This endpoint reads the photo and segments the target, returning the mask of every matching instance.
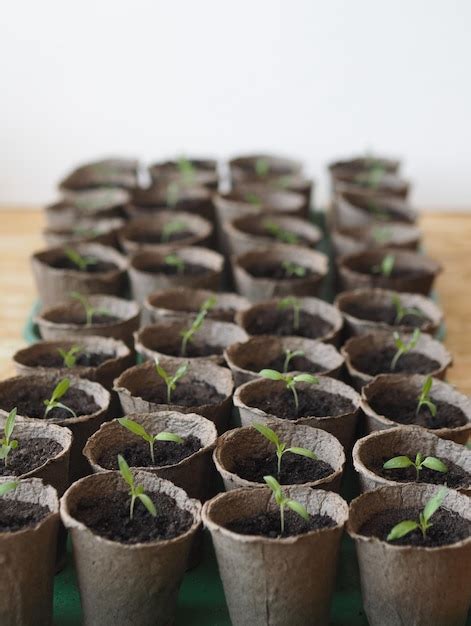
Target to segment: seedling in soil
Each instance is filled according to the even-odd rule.
[[[408,467],[415,467],[417,480],[419,480],[420,472],[424,467],[442,473],[447,473],[448,469],[446,465],[436,457],[428,456],[424,457],[419,451],[415,456],[415,461],[411,460],[408,456],[400,456],[394,457],[384,463],[383,468],[386,469],[404,469]]]
[[[155,435],[149,434],[142,425],[128,418],[123,417],[118,419],[119,424],[124,427],[134,434],[140,437],[149,444],[152,463],[155,464],[154,447],[154,443],[157,441],[173,442],[179,444],[183,444],[184,442],[183,438],[176,434],[164,431],[161,432]]]
[[[273,476],[266,476],[263,478],[272,491],[274,499],[280,510],[280,536],[282,536],[284,532],[284,511],[288,508],[296,513],[306,521],[309,519],[309,514],[305,507],[300,503],[285,496],[279,483]]]
[[[407,307],[403,306],[400,298],[396,293],[392,297],[392,302],[396,310],[395,324],[400,324],[406,315],[407,316],[424,317],[423,312],[419,309],[415,307]]]
[[[72,263],[79,271],[86,271],[90,265],[96,265],[98,261],[94,257],[90,257],[82,256],[79,252],[69,247],[65,247],[64,251],[67,257]]]
[[[285,358],[283,366],[283,372],[285,375],[288,371],[289,365],[292,359],[299,356],[300,357],[305,355],[304,351],[300,350],[296,350],[292,351],[288,349],[285,349],[284,354],[285,354]]]
[[[5,495],[11,491],[15,490],[18,487],[19,483],[18,481],[10,481],[8,482],[0,483],[0,496],[4,496]]]
[[[12,438],[17,413],[17,409],[13,408],[8,415],[5,424],[4,431],[4,435],[2,439],[0,439],[0,459],[4,459],[4,466],[7,467],[7,462],[9,453],[14,449],[18,448],[18,441]]]
[[[400,358],[411,351],[415,348],[418,342],[421,335],[420,330],[416,328],[413,333],[411,338],[406,344],[400,337],[399,333],[394,332],[393,337],[395,346],[397,350],[391,362],[391,370],[394,370]]]
[[[394,268],[395,262],[395,256],[392,254],[385,255],[380,264],[373,266],[372,270],[374,274],[379,274],[386,278],[390,277]]]
[[[75,411],[59,401],[66,393],[70,387],[70,379],[64,378],[58,382],[52,393],[51,398],[42,402],[46,406],[44,417],[46,417],[50,411],[56,408],[61,408],[69,412],[73,417],[77,417]]]
[[[83,307],[85,312],[86,320],[85,324],[87,327],[92,325],[94,316],[97,315],[111,316],[112,315],[107,309],[100,307],[94,307],[90,302],[88,298],[83,295],[75,291],[70,293],[71,298],[77,300]]]
[[[184,222],[177,220],[173,220],[165,224],[162,230],[160,239],[161,243],[165,243],[169,242],[172,236],[181,232],[186,228]]]
[[[277,308],[281,310],[285,310],[289,308],[293,308],[293,326],[294,330],[298,330],[300,325],[300,320],[301,302],[297,298],[293,297],[288,297],[279,301]]]
[[[60,348],[57,349],[59,353],[63,360],[63,365],[68,368],[72,368],[75,367],[77,360],[81,353],[81,347],[76,345],[72,345],[69,350],[67,350]]]
[[[262,369],[259,373],[259,375],[265,378],[277,381],[281,381],[285,383],[287,389],[291,391],[293,395],[295,404],[296,412],[299,410],[299,400],[296,388],[296,384],[300,382],[305,382],[311,384],[316,384],[320,381],[318,378],[309,374],[299,374],[295,376],[284,374],[272,369]]]
[[[355,177],[355,182],[359,183],[363,185],[372,189],[377,189],[380,183],[384,176],[385,172],[384,167],[377,163],[366,171],[358,173]]]
[[[167,206],[171,207],[175,207],[179,199],[180,195],[180,191],[178,183],[173,181],[167,185],[166,194],[166,202]]]
[[[130,509],[129,516],[131,521],[133,519],[134,509],[136,499],[140,500],[147,510],[154,518],[158,515],[154,504],[148,495],[144,493],[144,488],[140,485],[136,485],[134,479],[133,475],[125,459],[120,455],[118,455],[118,464],[121,475],[125,482],[129,485],[130,489],[129,495],[131,496]]]
[[[291,261],[286,260],[282,262],[282,267],[284,270],[287,277],[305,277],[307,272],[306,268]]]
[[[175,254],[166,255],[164,261],[165,265],[176,268],[177,274],[182,275],[185,270],[185,263],[182,258]]]
[[[195,334],[200,330],[207,315],[210,309],[214,307],[217,301],[215,297],[213,296],[205,300],[201,306],[197,315],[189,328],[181,332],[182,339],[180,352],[182,356],[186,356],[188,343],[192,342]]]
[[[167,389],[167,403],[170,404],[172,392],[176,389],[177,383],[182,378],[187,374],[188,370],[188,364],[186,363],[179,366],[174,374],[172,375],[166,372],[166,371],[159,363],[158,359],[156,359],[155,362],[156,371],[159,377],[162,378],[166,385]]]
[[[437,412],[437,407],[430,397],[430,393],[433,384],[433,380],[431,376],[428,376],[424,382],[422,387],[417,406],[416,411],[417,415],[422,407],[422,406],[426,406],[429,410],[433,418]]]
[[[269,172],[270,169],[269,162],[264,158],[261,157],[256,160],[255,165],[255,169],[257,176],[261,177],[265,177]]]
[[[193,183],[196,175],[195,168],[193,165],[186,157],[182,156],[177,161],[177,167],[180,175],[185,185],[189,185]]]
[[[433,524],[429,521],[433,515],[441,506],[447,492],[447,488],[441,488],[433,497],[428,500],[423,510],[419,515],[419,520],[405,520],[397,524],[392,528],[387,537],[387,541],[393,541],[401,538],[419,528],[424,539],[426,538],[427,531]]]
[[[316,461],[317,457],[311,450],[300,447],[290,447],[288,448],[286,443],[281,442],[277,434],[270,428],[260,423],[254,423],[253,427],[262,435],[275,446],[277,459],[277,472],[278,478],[280,478],[282,458],[285,453],[290,453],[306,457]]]
[[[282,228],[283,227],[272,221],[268,220],[263,222],[263,226],[266,231],[272,236],[279,241],[283,243],[292,244],[298,244],[299,240],[298,236],[294,233]]]

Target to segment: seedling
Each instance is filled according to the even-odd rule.
[[[284,243],[291,244],[298,244],[299,240],[298,236],[294,233],[283,228],[279,225],[272,221],[268,220],[263,222],[263,226],[266,231],[272,236],[279,241]]]
[[[367,171],[363,171],[359,173],[355,176],[355,182],[359,183],[363,185],[372,189],[377,189],[383,178],[385,174],[385,170],[383,166],[378,163],[374,163]]]
[[[293,297],[287,297],[279,301],[277,308],[281,310],[285,310],[289,308],[293,308],[293,326],[294,330],[298,330],[300,325],[300,320],[301,302],[297,298]]]
[[[214,307],[216,303],[216,298],[212,296],[202,304],[198,313],[189,328],[180,332],[182,339],[180,352],[182,356],[186,356],[188,343],[193,341],[194,336],[202,326],[205,319],[210,309]]]
[[[307,272],[306,268],[293,262],[285,259],[282,263],[282,268],[284,269],[285,273],[288,277],[305,277]]]
[[[372,229],[371,234],[374,241],[378,244],[383,244],[391,239],[392,232],[390,228],[386,226],[381,227],[377,226]]]
[[[431,376],[428,376],[424,382],[419,396],[416,411],[417,415],[422,407],[422,406],[426,406],[429,410],[432,416],[434,418],[437,412],[437,407],[435,403],[431,400],[430,396],[430,392],[433,384],[433,380]]]
[[[75,291],[70,293],[71,297],[79,302],[83,307],[85,312],[86,320],[85,324],[87,327],[92,325],[94,316],[98,315],[111,316],[113,315],[106,309],[102,307],[94,307],[90,302],[88,298]]]
[[[134,434],[140,437],[149,444],[152,463],[155,464],[154,445],[155,441],[175,442],[173,443],[183,444],[184,442],[183,438],[176,434],[164,431],[154,435],[149,434],[142,425],[128,418],[123,417],[118,419],[119,424],[124,427]]]
[[[408,353],[415,348],[418,342],[421,335],[420,330],[416,328],[414,331],[412,336],[408,342],[404,342],[400,336],[398,332],[394,332],[393,337],[395,346],[397,350],[391,362],[391,370],[394,370],[400,358],[404,355]]]
[[[18,487],[19,483],[18,481],[7,481],[9,482],[0,483],[0,496],[3,496],[11,491],[15,490]]]
[[[167,389],[167,403],[170,404],[172,392],[176,389],[177,382],[181,379],[187,374],[188,370],[188,364],[186,363],[179,366],[174,374],[172,375],[166,372],[166,371],[159,363],[158,359],[156,359],[155,362],[156,371],[159,377],[163,379],[166,385]]]
[[[320,381],[318,378],[309,374],[299,374],[295,376],[284,374],[272,369],[262,369],[259,373],[259,375],[265,378],[277,381],[281,381],[285,383],[287,389],[291,391],[293,395],[296,409],[296,413],[299,408],[299,400],[296,388],[296,384],[300,382],[305,382],[311,384],[316,384]]]
[[[59,401],[66,393],[70,387],[70,381],[67,377],[58,382],[53,391],[50,399],[42,401],[46,408],[44,413],[44,417],[46,417],[50,411],[56,408],[61,408],[69,412],[73,417],[77,417],[75,411]]]
[[[447,492],[447,488],[441,488],[433,497],[428,500],[422,512],[420,512],[418,521],[414,520],[405,520],[397,524],[392,528],[387,537],[387,541],[393,541],[401,538],[419,528],[424,539],[426,538],[427,531],[433,524],[429,522],[433,515],[441,506]]]
[[[76,268],[81,271],[86,271],[90,265],[95,265],[99,262],[93,257],[87,257],[83,256],[75,250],[69,247],[65,247],[64,251],[67,257]]]
[[[265,177],[269,172],[270,168],[269,163],[265,158],[261,157],[256,160],[255,165],[255,169],[257,176],[261,177]]]
[[[408,316],[424,317],[423,313],[420,309],[413,307],[407,307],[403,306],[400,298],[396,293],[392,297],[392,302],[395,307],[396,313],[395,324],[400,324],[404,317],[410,315]]]
[[[289,365],[292,359],[299,356],[304,356],[304,351],[300,350],[296,350],[292,351],[288,349],[285,349],[284,354],[285,354],[285,358],[283,366],[283,372],[285,375],[288,371]]]
[[[130,509],[129,516],[131,521],[133,519],[135,503],[138,498],[153,517],[158,515],[154,504],[148,495],[144,493],[144,488],[140,485],[135,485],[134,477],[125,459],[120,455],[118,455],[118,464],[121,475],[125,482],[129,485],[130,489],[129,495],[131,496]]]
[[[290,453],[306,457],[316,461],[317,457],[311,450],[300,447],[290,447],[288,448],[286,443],[281,442],[278,436],[271,428],[259,423],[254,423],[253,427],[262,435],[275,446],[277,459],[277,472],[278,478],[280,478],[282,457],[285,453]]]
[[[270,488],[272,490],[274,499],[280,510],[280,536],[283,535],[285,526],[284,519],[284,511],[288,508],[296,513],[306,521],[309,519],[309,514],[305,507],[300,503],[285,496],[279,483],[273,476],[265,476],[264,479],[266,483]]]
[[[172,236],[181,232],[185,230],[186,227],[183,221],[177,220],[172,220],[165,224],[162,230],[160,239],[161,243],[165,243],[169,242]]]
[[[394,268],[395,262],[395,256],[392,254],[385,255],[380,264],[376,265],[372,268],[373,273],[379,274],[386,278],[390,277]]]
[[[4,459],[4,466],[7,467],[8,456],[11,450],[18,448],[18,440],[11,439],[13,432],[17,413],[17,409],[13,408],[8,415],[5,423],[4,432],[4,437],[0,441],[0,459]]]
[[[171,207],[175,207],[179,199],[180,195],[180,191],[178,183],[176,181],[172,181],[167,185],[166,194],[166,202],[167,206]]]
[[[411,460],[408,456],[400,456],[394,457],[384,463],[383,468],[386,469],[404,469],[408,467],[415,467],[417,480],[419,480],[420,472],[424,467],[442,473],[447,473],[448,469],[446,465],[436,457],[428,456],[424,457],[419,451],[415,457],[415,461]]]
[[[72,368],[75,367],[77,360],[81,353],[81,347],[76,345],[72,345],[69,350],[67,350],[60,348],[57,349],[59,353],[63,360],[63,365],[68,368]]]
[[[180,175],[185,185],[189,185],[193,183],[195,178],[196,173],[194,165],[185,157],[183,156],[177,160],[177,167]]]
[[[177,274],[182,275],[185,270],[185,263],[182,258],[175,254],[170,254],[165,256],[164,263],[165,261],[165,265],[176,268]]]

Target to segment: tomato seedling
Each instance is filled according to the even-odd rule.
[[[173,391],[176,389],[177,383],[180,380],[187,374],[188,370],[188,364],[186,363],[179,366],[174,374],[172,375],[166,372],[166,371],[159,363],[158,359],[155,359],[155,365],[156,371],[159,377],[165,382],[167,390],[167,403],[170,404]]]
[[[164,431],[153,435],[147,432],[144,426],[128,418],[123,417],[118,419],[119,424],[134,434],[140,437],[149,444],[151,460],[153,464],[155,464],[154,445],[155,441],[173,442],[179,444],[183,444],[184,442],[183,438],[176,434]]]
[[[11,438],[13,434],[17,412],[16,406],[9,413],[6,419],[5,424],[4,431],[4,435],[2,439],[0,439],[0,459],[4,459],[4,466],[7,467],[8,456],[12,449],[16,449],[19,445],[17,440]]]
[[[133,519],[135,503],[138,498],[153,517],[158,515],[154,504],[148,495],[144,493],[144,488],[140,485],[135,485],[134,477],[127,463],[122,455],[118,455],[118,462],[119,470],[123,479],[128,485],[130,489],[129,495],[131,496],[129,515],[130,520]]]
[[[285,383],[287,389],[292,392],[294,399],[296,410],[297,412],[299,409],[299,400],[296,388],[296,384],[300,382],[305,382],[311,384],[316,384],[320,381],[318,378],[309,374],[299,374],[295,376],[292,376],[288,374],[284,374],[272,369],[262,369],[259,373],[261,377],[277,381],[281,381]]]
[[[395,353],[391,362],[391,370],[395,370],[395,369],[400,358],[411,351],[415,348],[420,338],[421,334],[420,329],[415,329],[413,334],[408,342],[404,342],[400,336],[398,332],[394,332],[393,337],[395,346],[397,349],[396,353]]]
[[[67,377],[58,382],[53,391],[50,399],[44,400],[43,403],[46,408],[44,413],[44,417],[46,417],[50,411],[57,408],[61,408],[69,412],[72,416],[76,418],[77,414],[71,408],[59,401],[62,397],[66,394],[70,387],[70,381]]]
[[[266,476],[263,478],[272,491],[274,499],[280,510],[280,536],[282,536],[284,532],[285,526],[284,513],[287,508],[295,512],[306,521],[309,519],[309,514],[305,507],[300,503],[284,495],[281,486],[275,478],[271,476]]]
[[[275,446],[277,461],[277,474],[280,479],[282,458],[284,454],[289,453],[306,457],[317,461],[317,457],[312,451],[302,447],[288,447],[286,443],[281,442],[277,434],[272,429],[265,425],[260,423],[254,423],[253,426],[259,433]]]
[[[430,519],[441,506],[445,497],[447,492],[447,488],[441,488],[433,497],[429,499],[424,508],[420,513],[418,520],[405,520],[398,523],[392,528],[387,537],[387,541],[393,541],[401,538],[419,528],[425,540],[428,529],[432,526]]]
[[[419,452],[415,455],[415,460],[410,459],[407,455],[394,457],[385,462],[383,466],[384,469],[404,469],[408,467],[415,467],[417,480],[419,480],[420,472],[424,467],[442,473],[447,473],[448,469],[446,465],[436,457],[430,456],[425,457]]]

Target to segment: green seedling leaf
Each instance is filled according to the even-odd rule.
[[[68,368],[72,368],[75,367],[77,360],[81,353],[81,349],[78,345],[73,345],[68,351],[64,349],[60,348],[57,349],[59,353],[63,360],[63,365]]]
[[[161,233],[160,240],[163,244],[169,242],[172,236],[181,232],[185,230],[186,226],[184,222],[180,220],[173,220],[166,223],[163,228]]]
[[[155,506],[149,496],[145,494],[143,486],[135,484],[134,477],[127,463],[122,455],[118,455],[118,464],[121,475],[130,488],[129,496],[131,496],[129,516],[132,521],[136,499],[140,500],[150,514],[154,517],[158,514],[157,513]]]
[[[284,260],[281,265],[285,273],[288,277],[303,277],[307,275],[307,270],[305,267],[288,260]]]
[[[411,520],[405,520],[398,523],[392,528],[387,537],[387,541],[391,541],[396,540],[408,534],[416,529],[420,529],[424,538],[426,537],[427,530],[431,527],[430,519],[436,511],[440,508],[447,493],[447,488],[443,487],[433,496],[429,499],[419,517],[419,521]]]
[[[305,507],[300,503],[294,500],[287,500],[286,502],[286,506],[292,510],[305,520],[307,521],[309,518],[309,514]]]
[[[384,256],[380,264],[373,266],[372,271],[377,274],[381,274],[384,278],[389,278],[391,275],[395,265],[395,256],[392,254],[388,254]]]
[[[434,457],[429,456],[424,459],[421,465],[429,469],[443,473],[447,473],[448,469],[446,465],[439,459]]]
[[[286,378],[281,373],[275,370],[269,369],[263,369],[259,371],[259,375],[265,378],[277,381],[279,380],[283,380]]]
[[[142,425],[128,418],[119,418],[118,421],[121,425],[137,436],[141,437],[146,442],[149,444],[151,460],[153,464],[155,464],[154,445],[154,441],[164,441],[182,444],[184,441],[179,435],[163,431],[155,435],[150,434]]]
[[[128,485],[132,488],[134,488],[134,479],[131,471],[127,463],[122,455],[118,455],[118,462],[119,470],[123,478]]]
[[[157,511],[156,508],[154,504],[148,495],[143,493],[139,493],[137,497],[142,503],[150,514],[154,517],[158,516],[157,515]]]
[[[277,308],[281,310],[285,310],[289,308],[293,308],[293,328],[295,331],[299,329],[300,321],[301,301],[294,297],[288,297],[278,301]]]
[[[287,389],[291,391],[293,395],[295,404],[296,412],[299,410],[299,401],[296,386],[297,382],[304,382],[312,384],[315,384],[319,382],[318,378],[309,374],[300,374],[294,377],[288,374],[283,374],[275,370],[269,369],[260,369],[259,375],[265,378],[277,381],[283,381],[285,384]]]
[[[280,478],[281,470],[281,464],[284,453],[291,453],[307,457],[315,460],[317,457],[313,452],[307,449],[299,447],[292,447],[288,448],[286,443],[281,442],[276,432],[264,424],[258,423],[254,423],[253,426],[257,431],[275,446],[277,459],[277,468],[278,478]]]
[[[287,374],[290,363],[294,358],[304,356],[304,351],[300,350],[296,350],[292,351],[286,348],[284,352],[285,356],[283,367],[283,373]]]
[[[61,408],[69,412],[73,417],[77,417],[76,412],[66,405],[59,401],[66,393],[70,387],[70,381],[67,377],[58,382],[52,393],[51,398],[42,402],[46,406],[44,417],[46,417],[50,411],[56,408]]]
[[[10,492],[14,490],[18,487],[19,483],[18,481],[10,481],[8,482],[0,483],[0,496],[3,496]]]
[[[263,227],[269,234],[280,242],[294,245],[299,243],[299,237],[294,233],[288,230],[284,229],[276,223],[268,220],[263,222]]]
[[[92,325],[93,319],[94,316],[99,314],[107,316],[113,315],[106,309],[102,308],[95,308],[85,296],[75,291],[70,293],[70,297],[78,301],[83,307],[85,312],[86,318],[86,325],[87,327]]]
[[[262,177],[266,177],[269,172],[270,168],[269,163],[266,158],[259,157],[261,158],[256,159],[255,165],[255,169],[257,176]]]
[[[306,520],[309,518],[308,512],[302,504],[285,496],[279,483],[273,476],[264,476],[265,481],[272,491],[276,503],[279,507],[280,511],[280,536],[282,536],[284,531],[284,512],[287,507]]]
[[[160,365],[158,359],[155,359],[155,363],[156,371],[159,377],[163,379],[166,385],[167,389],[167,403],[170,404],[172,392],[176,389],[177,383],[180,379],[184,377],[188,371],[188,363],[184,363],[178,367],[174,375],[167,373],[165,369]]]
[[[441,506],[447,493],[447,488],[443,487],[426,503],[423,512],[423,517],[427,523],[433,515]]]
[[[437,407],[430,397],[430,393],[433,385],[433,380],[432,376],[428,376],[424,382],[421,391],[419,398],[416,410],[416,414],[418,414],[423,406],[427,407],[433,417],[435,417],[437,412]]]
[[[394,356],[391,363],[391,370],[395,369],[398,361],[403,355],[408,353],[413,350],[416,346],[419,340],[421,335],[421,331],[416,328],[413,333],[412,337],[410,339],[407,343],[403,341],[398,332],[394,332],[393,336],[395,347],[398,349]]]
[[[16,449],[19,445],[17,440],[11,439],[14,430],[15,422],[17,414],[17,410],[15,406],[9,413],[6,420],[4,430],[4,437],[0,441],[0,459],[3,459],[5,467],[7,468],[8,456],[12,449]]]
[[[306,457],[311,459],[312,460],[316,460],[317,456],[312,451],[305,448],[299,447],[289,447],[291,448],[286,448],[285,452],[287,452]]]
[[[215,298],[208,298],[203,304],[195,318],[189,328],[185,330],[180,332],[182,339],[180,352],[181,356],[186,356],[188,343],[193,341],[195,335],[201,328],[208,313],[208,312],[215,302]]]
[[[185,270],[185,263],[182,258],[175,254],[166,255],[164,261],[167,266],[175,267],[178,274],[183,274]]]
[[[176,434],[163,431],[154,436],[155,441],[174,442],[174,443],[183,444],[184,442],[183,438]]]
[[[429,456],[425,457],[418,451],[414,461],[407,456],[397,456],[385,462],[383,466],[384,469],[403,469],[411,466],[415,466],[417,480],[419,480],[421,470],[425,467],[437,471],[445,473],[448,471],[446,465],[437,458]]]
[[[418,522],[411,520],[404,520],[393,527],[389,533],[387,537],[387,541],[391,541],[399,539],[408,534],[419,527]]]
[[[279,447],[280,441],[276,433],[270,428],[260,423],[253,423],[253,427],[268,440],[276,446]]]
[[[318,384],[320,380],[316,377],[312,375],[308,374],[299,374],[294,377],[293,380],[295,383],[300,382],[305,382],[311,384]]]
[[[182,178],[185,185],[190,185],[194,183],[196,176],[196,170],[193,164],[186,157],[182,156],[177,161],[177,166],[179,173]]]
[[[383,466],[384,469],[403,469],[414,465],[414,462],[407,456],[398,456],[393,458],[392,458],[384,463]]]
[[[67,257],[75,267],[81,271],[85,271],[91,265],[97,265],[98,260],[92,257],[87,257],[83,256],[77,251],[69,247],[65,247],[64,251]]]
[[[397,325],[407,316],[424,317],[423,312],[417,308],[413,307],[404,307],[398,294],[393,294],[392,298],[392,302],[395,307],[396,311],[396,315],[394,323]]]

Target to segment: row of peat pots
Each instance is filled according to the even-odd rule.
[[[0,382],[1,446],[0,517],[3,566],[0,572],[0,623],[4,626],[44,626],[52,622],[53,573],[64,565],[66,532],[70,531],[85,626],[174,624],[180,586],[186,571],[197,566],[203,555],[202,527],[211,534],[231,621],[236,626],[299,626],[328,625],[343,528],[356,544],[364,611],[372,626],[464,626],[471,599],[471,451],[465,446],[471,431],[471,400],[443,380],[453,358],[437,338],[443,330],[442,312],[429,295],[440,265],[417,251],[421,236],[407,198],[409,186],[398,173],[399,162],[368,156],[331,164],[332,205],[326,219],[327,233],[309,220],[312,184],[296,161],[261,155],[235,159],[224,169],[211,160],[181,159],[144,168],[134,161],[116,159],[80,166],[60,184],[61,202],[46,208],[48,249],[33,255],[32,264],[41,303],[32,329],[39,340],[12,356],[19,376]],[[321,299],[327,280],[334,303]]]

